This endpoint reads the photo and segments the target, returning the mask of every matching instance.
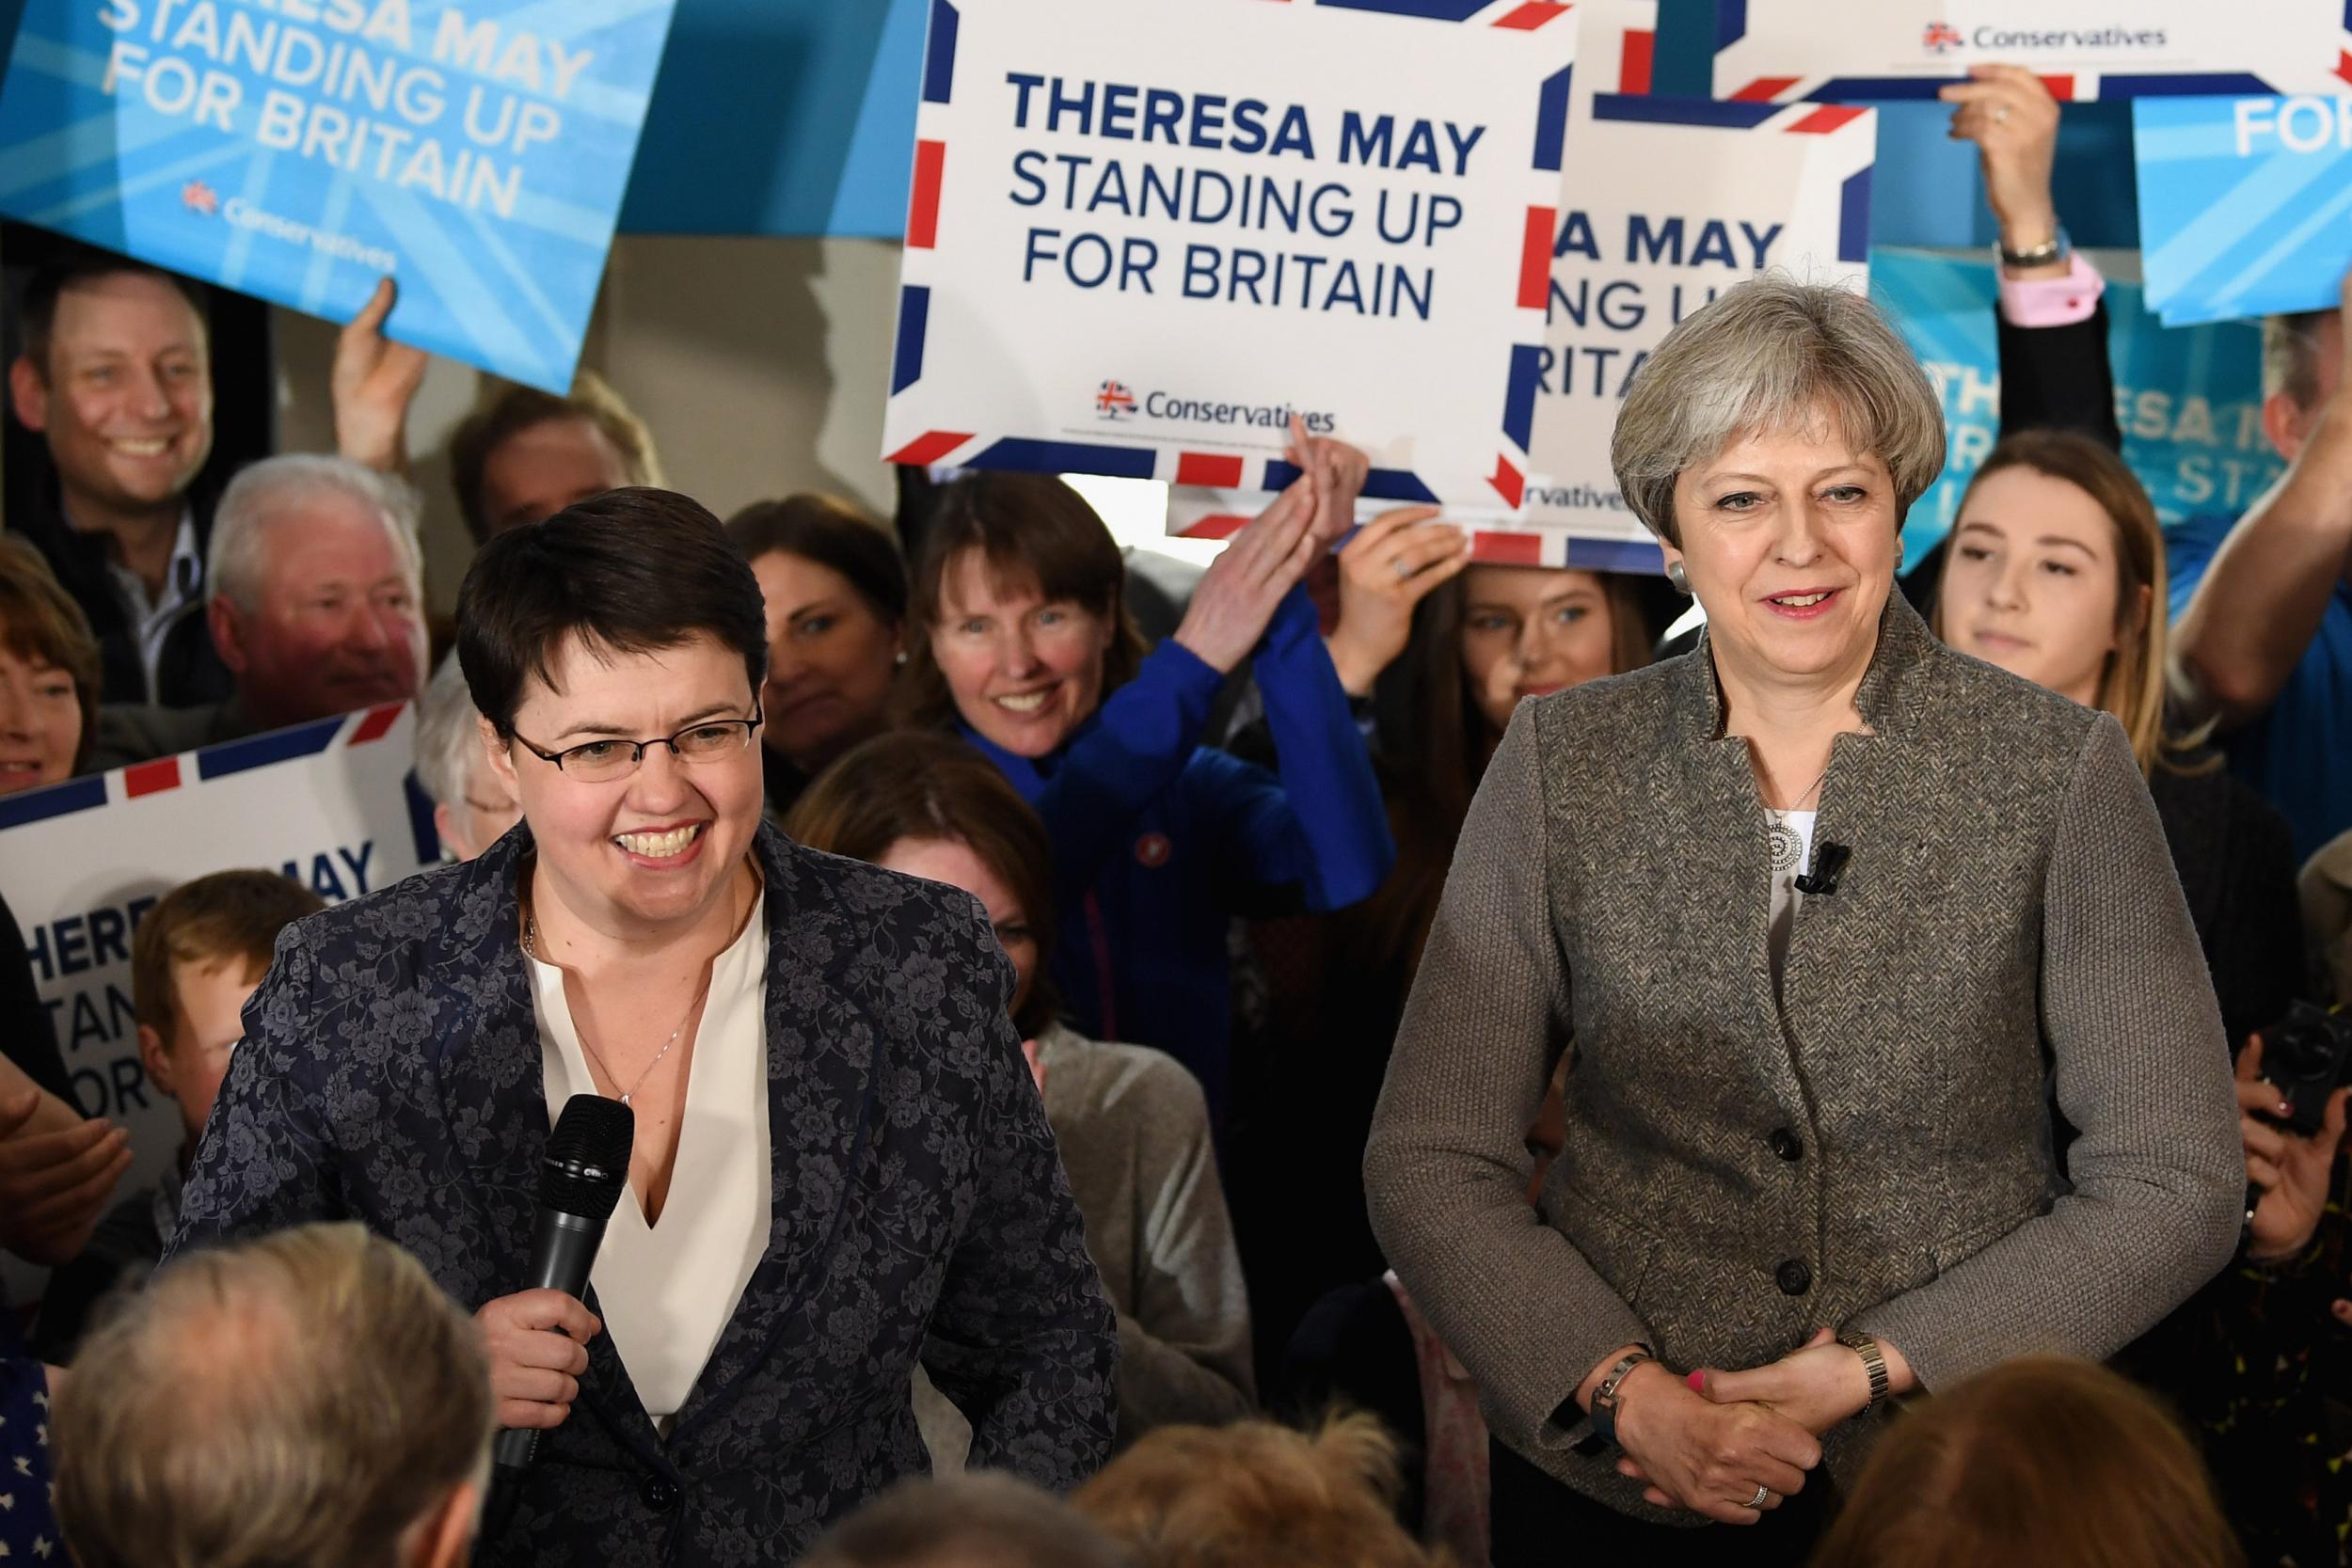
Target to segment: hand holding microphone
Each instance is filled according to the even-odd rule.
[[[574,1297],[555,1289],[534,1289],[486,1302],[475,1314],[490,1372],[490,1384],[496,1402],[496,1424],[503,1430],[540,1431],[555,1428],[565,1420],[589,1361],[585,1342],[602,1330],[600,1320]]]

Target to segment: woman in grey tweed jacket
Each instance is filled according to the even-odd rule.
[[[1365,1162],[1375,1226],[1404,1283],[1485,1390],[1494,1434],[1496,1567],[1625,1549],[1642,1560],[1799,1561],[1823,1516],[1821,1478],[1850,1478],[1891,1394],[1931,1388],[2029,1350],[2105,1356],[2148,1327],[2230,1259],[2245,1181],[2222,1027],[2159,823],[2117,721],[1943,647],[1892,588],[1903,513],[1943,466],[1941,406],[1914,360],[1864,300],[1769,277],[1739,285],[1672,332],[1633,384],[1612,452],[1627,501],[1664,543],[1669,576],[1708,611],[1708,632],[1690,656],[1521,705],[1473,804],[1394,1053]],[[1569,1051],[1565,1145],[1531,1211],[1521,1137],[1561,1052]],[[2077,1133],[2059,1155],[2050,1105]],[[1710,1520],[1761,1530],[1677,1533]]]

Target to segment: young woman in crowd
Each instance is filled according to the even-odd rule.
[[[964,889],[982,903],[1016,974],[1009,1009],[1031,1058],[1094,1260],[1118,1317],[1121,1356],[1116,1377],[1120,1445],[1168,1422],[1220,1423],[1248,1412],[1253,1398],[1248,1300],[1199,1085],[1176,1060],[1154,1049],[1089,1040],[1057,1021],[1049,972],[1055,935],[1050,846],[1041,823],[997,770],[975,751],[946,736],[910,732],[881,736],[850,752],[812,784],[786,822],[787,834],[805,846]]]
[[[1369,895],[1388,872],[1393,853],[1370,762],[1300,578],[1346,523],[1365,468],[1361,453],[1323,441],[1302,451],[1302,477],[1235,537],[1202,578],[1174,635],[1146,656],[1122,604],[1122,555],[1100,518],[1074,491],[1052,477],[989,473],[964,477],[944,490],[913,576],[914,636],[905,707],[917,726],[949,727],[987,756],[1042,816],[1053,841],[1059,927],[1054,979],[1082,1033],[1159,1046],[1195,1070],[1217,1117],[1225,1104],[1231,1022],[1227,930],[1232,914],[1341,909]],[[1248,661],[1263,699],[1279,768],[1273,773],[1197,743],[1225,676]]]
[[[2009,436],[1986,458],[1961,501],[1931,617],[1935,632],[1952,646],[2119,719],[2154,799],[2234,1049],[2256,1030],[2281,1018],[2302,987],[2302,954],[2291,840],[2283,818],[2221,768],[2218,755],[2166,736],[2166,582],[2162,535],[2152,501],[2120,456],[2090,436],[2070,431],[2038,430]]]
[[[101,682],[99,649],[79,606],[67,594],[38,552],[18,539],[0,539],[0,795],[58,783],[84,768],[95,740],[95,718]]]
[[[2026,1356],[2003,1364],[1931,1401],[1892,1431],[1867,1464],[1811,1568],[2237,1568],[2244,1560],[2196,1451],[2160,1402],[2094,1362],[2053,1356]]]
[[[761,754],[769,809],[782,817],[814,776],[841,754],[888,727],[895,675],[907,659],[903,642],[908,594],[905,569],[892,536],[847,502],[818,494],[800,494],[746,507],[726,522],[727,535],[751,562],[763,593],[769,637],[769,670],[760,698],[767,720]]]

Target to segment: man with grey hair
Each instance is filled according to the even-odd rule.
[[[234,694],[224,704],[187,709],[138,706],[101,708],[92,768],[121,766],[418,695],[424,668],[426,643],[415,493],[404,481],[341,457],[291,453],[262,460],[239,472],[218,504],[206,575],[212,589],[206,619],[213,644],[234,679]]]
[[[2352,316],[2352,275],[2346,275],[2341,309],[2272,318],[2265,324],[2263,429],[2287,465],[2286,474],[2233,524],[2225,515],[2194,518],[2169,531],[2174,687],[2196,719],[2217,718],[2230,765],[2288,817],[2300,860],[2352,827],[2352,387],[2344,375],[2347,316]]]
[[[416,727],[414,769],[418,784],[434,803],[434,825],[444,851],[456,862],[471,861],[499,838],[520,817],[520,807],[489,765],[480,731],[480,718],[453,651],[432,677],[421,701]]]
[[[412,1257],[358,1224],[303,1226],[176,1259],[87,1339],[51,1412],[56,1513],[80,1568],[212,1568],[224,1563],[269,1563],[284,1568],[457,1568],[468,1560],[489,1457],[494,1405],[477,1330]]]

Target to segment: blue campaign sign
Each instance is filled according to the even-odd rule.
[[[550,390],[569,388],[668,29],[672,0],[27,0],[0,98],[0,211],[31,223],[329,319],[348,319],[387,272],[402,289],[389,329],[396,338]]]
[[[2261,432],[2260,333],[2242,324],[2169,328],[2148,310],[2139,287],[2110,281],[2106,295],[2124,456],[2169,524],[2201,513],[2239,513],[2278,477],[2283,466]],[[1948,457],[1944,478],[1913,506],[1904,533],[1910,560],[1916,561],[1950,530],[1962,493],[1997,437],[2000,389],[1994,309],[1998,286],[1990,261],[1883,247],[1869,255],[1871,295],[1898,327],[1939,388],[1947,424]]]
[[[2178,325],[2328,308],[2338,304],[2340,284],[2352,261],[2352,99],[2324,96],[2140,100],[2133,107],[2142,245],[2150,300],[2167,321]]]

